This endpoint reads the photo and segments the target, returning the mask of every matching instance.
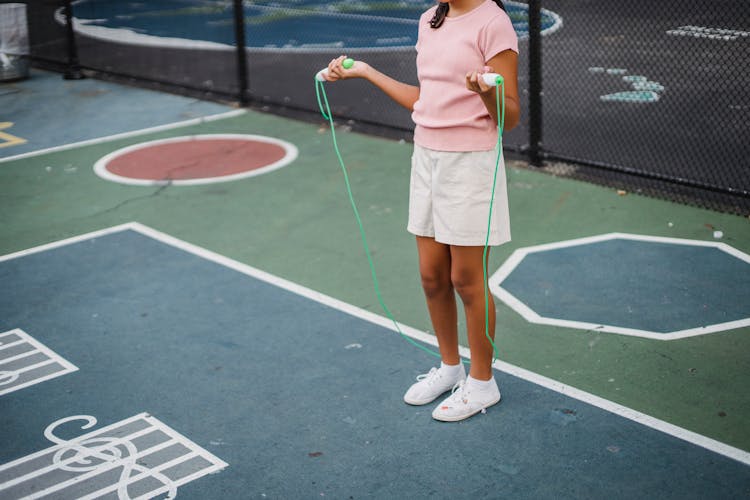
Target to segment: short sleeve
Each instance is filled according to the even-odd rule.
[[[518,41],[517,36],[510,19],[505,12],[501,12],[493,17],[487,23],[480,31],[478,43],[485,61],[489,60],[497,54],[506,50],[512,50],[518,54]]]
[[[430,20],[434,15],[437,6],[434,6],[421,14],[418,24],[418,33],[417,40],[415,44],[415,49],[418,53],[420,49],[420,41],[422,37],[422,34],[428,24]]]

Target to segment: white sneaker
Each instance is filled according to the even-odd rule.
[[[433,418],[437,420],[450,422],[463,420],[499,402],[501,398],[500,390],[492,378],[493,382],[488,389],[480,390],[472,387],[471,384],[464,380],[458,382],[453,389],[452,394],[436,407],[432,414]]]
[[[460,382],[464,380],[466,376],[464,367],[461,363],[459,370],[456,370],[457,374],[453,376],[447,374],[448,370],[434,367],[426,374],[422,374],[417,377],[417,382],[408,389],[404,396],[404,400],[407,404],[414,405],[423,405],[428,404]]]

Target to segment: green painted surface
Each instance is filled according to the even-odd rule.
[[[245,116],[0,164],[0,255],[134,220],[381,315],[355,224],[326,127],[307,124],[251,112]],[[745,450],[750,450],[750,394],[746,389],[750,363],[750,328],[667,342],[530,324],[503,304],[498,304],[498,343],[505,361]],[[612,232],[713,240],[713,227],[724,232],[722,241],[750,254],[750,220],[633,195],[618,196],[617,191],[514,167],[508,170],[513,241],[491,252],[491,273],[518,247]],[[385,300],[399,321],[422,330],[431,329],[419,283],[413,238],[405,231],[410,145],[340,131],[338,138],[371,246]],[[292,142],[299,148],[300,156],[293,164],[269,174],[234,182],[188,187],[140,187],[119,185],[99,179],[91,168],[97,159],[115,149],[138,142],[193,133],[244,133],[270,135]],[[405,342],[403,347],[424,358],[426,368],[434,361]]]

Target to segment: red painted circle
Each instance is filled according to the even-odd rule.
[[[127,178],[158,181],[169,180],[187,180],[223,177],[247,172],[267,166],[283,159],[287,153],[283,147],[277,144],[251,139],[229,138],[202,139],[186,138],[179,141],[160,144],[146,145],[138,149],[129,151],[111,158],[106,165],[106,170],[115,175]]]

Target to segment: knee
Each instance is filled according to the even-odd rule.
[[[432,272],[423,270],[421,273],[421,282],[426,298],[433,298],[442,296],[452,291],[452,287],[450,277],[446,276],[439,272]]]
[[[451,277],[451,282],[453,287],[459,295],[464,303],[465,304],[469,303],[478,297],[483,297],[483,276],[481,275],[477,276],[476,273],[458,269],[452,272]]]

